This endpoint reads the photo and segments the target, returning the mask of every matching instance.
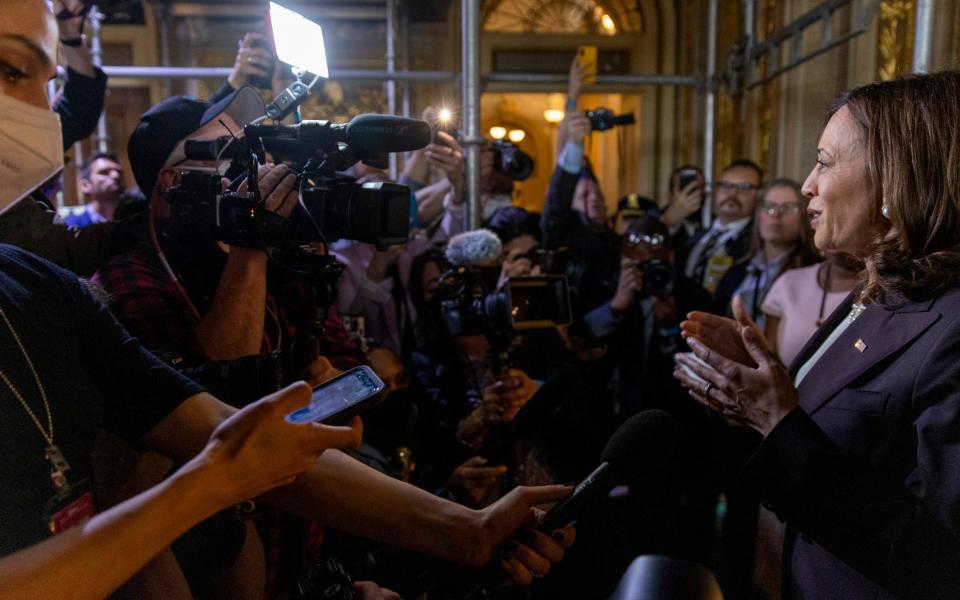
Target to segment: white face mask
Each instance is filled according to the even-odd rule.
[[[17,99],[7,96],[0,92],[0,186],[0,214],[35,190],[64,167],[64,154],[61,125],[59,115],[51,110],[39,108]]]

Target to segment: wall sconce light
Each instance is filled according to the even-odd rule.
[[[489,129],[490,136],[496,140],[501,140],[505,138],[508,133],[506,128],[501,126],[494,126]]]
[[[526,132],[521,129],[514,129],[509,131],[508,135],[508,139],[512,142],[516,144],[520,143],[524,140],[526,136]]]
[[[565,116],[565,112],[563,110],[553,109],[549,109],[544,111],[543,115],[545,120],[549,123],[553,124],[557,124],[561,122]]]

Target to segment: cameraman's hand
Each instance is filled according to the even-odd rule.
[[[320,385],[342,373],[341,370],[333,366],[327,358],[323,356],[318,356],[304,371],[302,375],[303,380],[312,386]]]
[[[476,456],[463,463],[456,468],[444,487],[445,491],[452,495],[459,502],[470,507],[479,507],[487,497],[490,491],[507,471],[505,466],[488,467],[486,458]]]
[[[616,313],[621,313],[625,312],[631,308],[638,293],[642,293],[643,287],[643,277],[642,273],[638,267],[638,262],[630,259],[622,258],[620,265],[620,274],[616,292],[611,302],[611,309]]]
[[[668,227],[672,227],[700,210],[703,202],[703,188],[702,183],[699,179],[689,183],[687,186],[673,194],[663,216],[663,221]]]
[[[543,515],[543,511],[534,507],[562,500],[574,490],[571,486],[516,487],[495,503],[481,511],[481,522],[478,528],[478,539],[470,547],[474,554],[470,562],[479,568],[493,562],[505,570],[507,584],[528,585],[534,578],[543,577],[549,572],[552,564],[562,560],[565,550],[574,543],[576,536],[574,528],[570,526],[545,534],[531,529]]]
[[[496,381],[484,388],[480,408],[483,421],[490,426],[511,422],[519,411],[539,389],[539,385],[534,382],[523,371],[516,369],[508,369],[497,377]]]
[[[567,134],[567,141],[577,145],[582,145],[585,138],[591,133],[591,124],[589,119],[584,111],[577,110],[575,111],[567,111],[564,117],[564,124]]]
[[[377,250],[366,271],[368,279],[375,283],[380,283],[387,279],[390,269],[396,265],[404,250],[404,245],[393,245],[382,251]]]
[[[401,596],[397,593],[386,588],[382,588],[374,582],[368,581],[358,581],[353,584],[353,590],[360,594],[361,600],[401,600]]]
[[[275,213],[284,218],[290,217],[298,202],[297,179],[295,173],[286,165],[276,165],[268,163],[260,166],[258,172],[258,179],[261,198],[265,198],[265,205],[267,210]],[[249,189],[248,182],[244,180],[237,189],[241,193],[246,193]]]
[[[654,323],[656,327],[664,329],[671,328],[679,324],[676,300],[672,294],[666,297],[653,296],[651,309]]]
[[[528,253],[525,248],[514,248],[505,257],[501,266],[501,272],[498,281],[498,287],[504,285],[507,279],[511,277],[536,276],[541,275],[540,265],[536,264],[529,258]]]
[[[272,80],[274,73],[274,56],[272,50],[254,47],[255,43],[260,42],[267,43],[266,37],[260,33],[248,32],[238,43],[238,50],[232,72],[228,77],[228,83],[235,89],[239,89],[249,84],[252,77],[260,77],[266,80]]]
[[[313,466],[317,458],[328,448],[357,448],[362,439],[362,426],[358,417],[345,427],[335,427],[314,423],[294,424],[285,420],[288,414],[307,405],[311,398],[311,388],[301,381],[242,409],[223,422],[213,433],[204,450],[192,461],[211,467],[211,489],[216,490],[222,505],[227,506],[262,494],[274,488],[291,483],[299,475]]]

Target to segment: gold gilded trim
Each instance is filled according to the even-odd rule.
[[[888,80],[908,72],[910,68],[913,49],[913,34],[915,14],[915,4],[910,0],[883,0],[880,5],[878,48],[879,59],[877,76],[881,80]]]

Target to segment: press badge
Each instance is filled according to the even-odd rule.
[[[88,480],[83,480],[74,485],[66,486],[46,503],[43,514],[43,518],[50,532],[55,535],[63,532],[87,520],[96,514],[96,509],[92,490]]]
[[[713,295],[720,281],[733,264],[733,258],[725,255],[710,257],[706,266],[703,287]]]

